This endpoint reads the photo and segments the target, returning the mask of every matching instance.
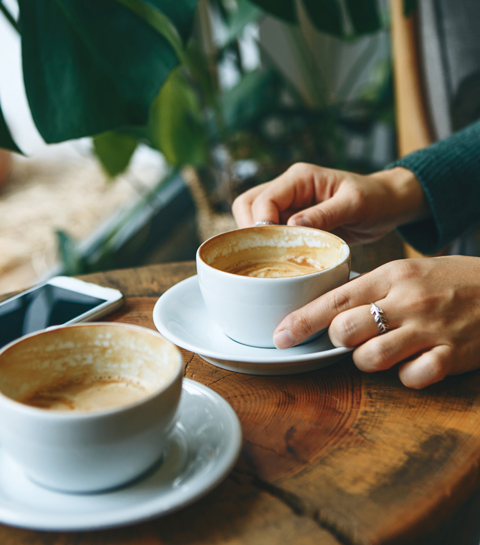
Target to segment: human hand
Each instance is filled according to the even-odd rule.
[[[400,167],[364,176],[302,163],[297,163],[276,179],[256,187],[239,196],[233,204],[233,213],[239,227],[248,227],[259,221],[271,221],[277,224],[299,225],[313,227],[333,232],[350,244],[371,242],[380,238],[400,225],[421,219],[427,216],[429,212],[420,183],[411,171]]]
[[[400,379],[407,387],[422,388],[441,380],[448,375],[458,374],[480,368],[480,257],[449,256],[445,257],[393,261],[322,296],[286,317],[274,332],[274,344],[279,348],[287,348],[303,341],[315,332],[329,326],[328,335],[335,346],[354,347],[353,360],[358,368],[366,372],[385,370],[399,364],[398,371]],[[388,332],[380,335],[375,319],[370,313],[371,301],[383,310],[389,326]]]

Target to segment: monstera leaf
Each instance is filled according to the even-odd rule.
[[[18,0],[20,12],[19,23],[21,35],[23,69],[26,92],[33,119],[40,133],[47,143],[58,142],[89,135],[94,135],[125,126],[146,125],[151,104],[171,71],[179,64],[179,59],[170,41],[125,3],[117,0]],[[159,11],[169,19],[182,39],[187,40],[191,32],[197,0],[130,0],[129,4],[144,5]],[[17,151],[3,118],[0,113],[0,146]]]
[[[352,32],[346,31],[347,25],[344,20],[342,4],[353,31],[353,36],[376,31],[381,28],[381,20],[378,8],[377,0],[340,0],[302,0],[303,5],[312,22],[318,30],[340,37],[352,37]],[[288,22],[293,23],[297,22],[296,0],[250,0],[266,11]]]
[[[173,69],[187,58],[182,49],[191,34],[197,0],[18,0],[20,12],[19,25],[21,34],[23,69],[26,91],[33,119],[40,133],[48,144],[125,128],[130,129],[148,125],[150,107]],[[350,37],[380,29],[381,23],[376,0],[301,0],[314,25],[320,30],[341,37]],[[296,0],[250,0],[265,11],[292,23],[297,21]],[[238,34],[241,25],[258,17],[258,10],[248,6],[248,0],[241,0],[236,18],[232,23],[232,38]],[[0,147],[19,151],[9,131],[0,108]],[[182,87],[181,99],[186,107],[192,101]],[[5,4],[0,0],[1,11],[6,14]],[[408,0],[409,6],[416,3],[412,0]]]

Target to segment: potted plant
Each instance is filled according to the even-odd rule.
[[[200,181],[209,205],[219,211],[233,196],[230,183],[238,174],[235,169],[239,161],[254,160],[257,169],[253,175],[245,176],[247,184],[264,181],[295,160],[314,160],[328,165],[345,166],[340,129],[342,125],[364,130],[374,112],[381,111],[389,79],[384,79],[374,100],[368,99],[353,105],[350,112],[324,97],[313,104],[306,101],[268,60],[254,71],[244,70],[238,41],[246,24],[257,20],[267,13],[280,18],[294,27],[298,21],[297,3],[293,0],[235,0],[178,0],[174,3],[166,0],[46,0],[33,2],[18,0],[20,15],[17,22],[0,0],[0,9],[21,36],[23,69],[26,92],[35,125],[47,143],[94,135],[94,150],[109,174],[114,176],[125,169],[139,141],[144,142],[161,151],[173,167],[192,166],[191,179]],[[382,23],[376,0],[302,0],[303,8],[315,27],[324,32],[349,40],[378,30]],[[238,83],[229,89],[222,88],[218,80],[218,65],[227,55],[235,60],[240,76]],[[19,152],[6,123],[0,106],[0,147]],[[226,30],[221,41],[212,39],[210,24],[212,12]],[[311,73],[310,86],[319,88],[318,75]],[[309,51],[305,48],[305,61],[308,73]],[[302,47],[302,36],[297,34],[297,46]]]

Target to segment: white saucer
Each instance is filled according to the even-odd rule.
[[[241,445],[241,428],[235,412],[223,398],[205,386],[190,380],[184,379],[178,422],[163,461],[158,467],[138,481],[126,487],[109,492],[92,494],[66,494],[45,489],[29,480],[17,463],[0,450],[0,523],[30,529],[56,531],[92,530],[125,525],[145,520],[169,513],[193,502],[215,487],[231,470],[238,456]]]
[[[224,334],[221,330],[211,319],[203,302],[196,275],[177,284],[165,292],[156,303],[153,313],[153,319],[156,327],[161,334],[176,345],[198,354],[206,361],[221,368],[246,374],[267,375],[284,375],[305,372],[318,369],[330,365],[345,356],[351,349],[334,347],[326,334],[307,344],[284,350],[252,347],[237,343]]]

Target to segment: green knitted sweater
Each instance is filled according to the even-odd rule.
[[[409,169],[416,175],[422,185],[432,211],[433,219],[426,220],[401,226],[398,230],[402,237],[419,251],[426,254],[435,254],[452,241],[475,225],[480,219],[480,121],[477,121],[461,131],[425,149],[417,151],[404,157],[392,164],[388,168],[399,166]]]

